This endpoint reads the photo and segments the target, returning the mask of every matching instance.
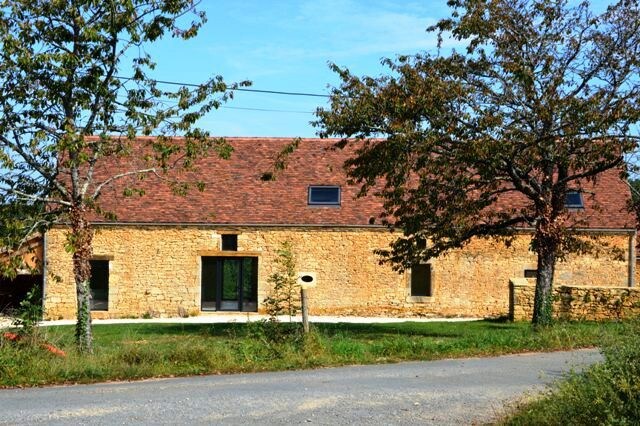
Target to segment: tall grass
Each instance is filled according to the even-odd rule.
[[[603,349],[606,362],[594,366],[581,374],[574,374],[568,380],[558,383],[545,397],[518,408],[517,412],[503,422],[507,425],[640,425],[640,322],[628,323],[622,338],[607,339]]]
[[[73,327],[67,326],[40,328],[40,340],[49,342],[66,351],[67,357],[58,357],[29,342],[13,342],[0,338],[0,386],[34,386],[43,384],[89,382],[201,374],[210,374],[311,368],[321,366],[330,366],[491,355],[528,351],[558,350],[599,345],[604,339],[618,337],[628,332],[623,323],[561,323],[541,331],[534,331],[529,324],[481,321],[464,323],[330,324],[316,324],[309,335],[282,339],[261,335],[255,324],[138,324],[98,325],[94,326],[95,354],[90,356],[76,354],[73,344]]]

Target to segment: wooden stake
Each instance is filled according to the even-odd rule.
[[[304,333],[308,333],[309,331],[308,309],[307,296],[307,291],[305,288],[301,288],[301,297],[302,317],[303,329]]]

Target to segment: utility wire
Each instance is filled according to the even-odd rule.
[[[282,95],[297,96],[318,97],[329,98],[329,95],[318,94],[298,92],[287,92],[283,91],[265,90],[253,89],[241,88],[232,89],[235,91],[254,92],[258,93],[275,94]],[[163,82],[157,81],[161,84]]]
[[[329,95],[312,93],[298,92],[279,91],[273,90],[266,90],[243,88],[236,88],[232,90],[234,91],[249,92],[271,94],[294,96],[320,97],[325,98],[329,98]],[[200,87],[201,85],[190,83],[184,83],[171,81],[161,80],[152,80],[157,83],[170,85],[174,85],[190,87]],[[133,80],[129,77],[116,76],[116,78],[126,80]]]
[[[248,107],[239,107],[224,105],[220,105],[219,108],[240,110],[257,111],[266,112],[291,113],[300,114],[315,114],[314,111],[287,110],[273,109],[264,108]],[[166,99],[159,99],[159,101],[166,105],[174,105],[172,106],[179,105],[177,101]]]
[[[230,109],[243,110],[255,111],[274,112],[290,113],[305,114],[314,114],[314,112],[310,111],[303,111],[287,110],[269,109],[263,108],[241,107],[235,107],[231,106],[221,105],[220,108]]]

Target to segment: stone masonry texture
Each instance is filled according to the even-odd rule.
[[[258,311],[263,312],[261,303],[270,291],[267,279],[274,271],[277,251],[286,240],[291,242],[299,271],[316,272],[318,285],[309,291],[310,313],[316,315],[464,316],[483,317],[506,316],[509,312],[509,280],[513,277],[523,277],[524,269],[536,269],[536,255],[529,250],[530,234],[521,234],[507,247],[504,243],[490,239],[475,239],[463,248],[431,261],[433,297],[410,298],[410,272],[397,273],[389,265],[380,265],[375,249],[387,248],[395,235],[384,228],[324,227],[275,227],[157,226],[131,226],[115,225],[98,227],[94,241],[94,258],[109,259],[109,294],[108,311],[93,311],[93,318],[116,318],[148,315],[169,317],[187,313],[200,315],[201,285],[201,256],[225,256],[231,253],[220,251],[221,233],[238,233],[238,255],[258,257]],[[597,241],[620,250],[622,258],[614,259],[605,251],[596,255],[569,256],[556,267],[556,285],[626,287],[628,283],[629,234],[609,234],[602,234]],[[45,291],[45,316],[50,319],[74,318],[76,310],[75,285],[73,281],[71,257],[64,249],[66,230],[61,227],[52,229],[46,234],[47,272]]]
[[[623,287],[567,286],[561,285],[553,288],[554,301],[553,312],[556,318],[571,320],[589,320],[622,319],[640,316],[640,289],[636,288]],[[532,317],[534,301],[535,286],[531,284],[524,285],[512,283],[513,298],[512,319],[517,320],[528,320]]]

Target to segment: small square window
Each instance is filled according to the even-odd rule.
[[[432,297],[431,272],[431,264],[420,264],[412,266],[411,271],[411,296]]]
[[[537,278],[537,269],[525,269],[524,272],[524,277],[527,278]]]
[[[338,186],[310,186],[308,192],[308,205],[340,205],[341,200],[340,187]]]
[[[581,193],[577,191],[567,191],[565,198],[565,208],[579,209],[584,208],[583,198]]]
[[[237,251],[238,249],[238,235],[234,234],[223,234],[221,240],[221,247],[222,251]]]

